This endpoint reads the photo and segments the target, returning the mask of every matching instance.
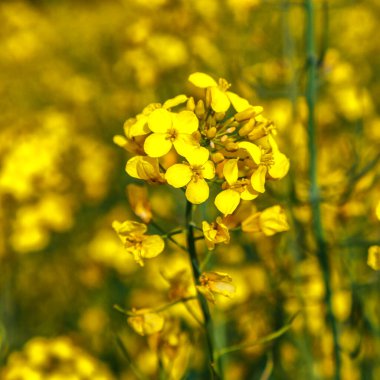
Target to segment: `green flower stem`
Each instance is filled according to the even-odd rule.
[[[213,324],[207,301],[201,293],[197,291],[197,295],[200,307],[203,315],[206,338],[208,348],[208,352],[210,368],[212,375],[212,379],[219,379],[221,378],[218,374],[215,367],[214,350],[214,335]],[[186,209],[186,218],[187,240],[187,245],[188,251],[190,258],[194,280],[196,285],[200,285],[199,279],[201,274],[201,270],[196,252],[194,232],[194,226],[192,222],[192,203],[187,200]]]
[[[153,226],[162,234],[169,240],[183,250],[187,252],[187,248],[178,242],[171,236],[173,234],[168,233],[163,229],[155,222],[152,220],[151,219],[150,224]]]
[[[308,110],[307,130],[308,136],[309,168],[310,190],[310,200],[312,215],[312,224],[317,247],[317,255],[323,274],[323,279],[325,290],[325,301],[327,308],[327,317],[332,329],[335,366],[335,379],[340,380],[340,375],[341,361],[340,357],[339,346],[338,327],[332,309],[332,289],[330,281],[330,275],[331,269],[328,254],[328,246],[325,238],[323,225],[321,217],[320,200],[320,190],[318,185],[317,172],[318,167],[317,144],[315,117],[315,108],[317,93],[317,75],[318,63],[315,46],[314,15],[315,17],[314,0],[305,0],[306,21],[306,38],[307,60],[308,65],[307,70],[307,76],[306,99]]]

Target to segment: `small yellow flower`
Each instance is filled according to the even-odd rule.
[[[136,156],[127,161],[125,170],[131,177],[145,180],[151,183],[165,183],[164,175],[160,172],[158,159],[145,156]]]
[[[228,90],[231,85],[224,79],[220,78],[218,83],[210,76],[204,73],[196,72],[189,76],[188,80],[197,87],[202,88],[209,89],[211,96],[211,108],[216,112],[220,112],[222,113],[227,111],[232,103],[233,106],[237,112],[240,112],[252,107],[247,100]]]
[[[239,181],[238,164],[238,159],[229,159],[225,164],[223,168],[223,174],[226,180],[227,184],[225,184],[227,188],[218,194],[215,199],[215,205],[219,211],[226,215],[232,214],[238,206],[241,200],[252,200],[256,198],[258,194],[252,187],[249,180],[245,178],[241,178]]]
[[[367,264],[373,269],[377,271],[380,270],[380,246],[371,246],[368,250],[368,257]]]
[[[267,236],[271,236],[277,233],[289,230],[289,226],[283,209],[278,205],[268,208],[261,212],[258,212],[252,215],[245,219],[242,223],[242,230],[246,232],[263,232]]]
[[[133,309],[130,317],[127,318],[128,323],[133,329],[137,333],[142,336],[149,335],[159,332],[163,329],[165,320],[160,314],[154,312],[147,309],[141,309],[139,310]]]
[[[229,231],[227,227],[224,223],[221,217],[217,217],[216,221],[210,224],[206,221],[202,221],[202,227],[205,239],[205,242],[209,250],[213,250],[216,244],[222,243],[227,244],[229,243],[230,239]]]
[[[195,295],[195,289],[192,278],[190,274],[187,270],[184,269],[170,275],[165,273],[161,273],[165,280],[169,283],[170,287],[168,294],[169,300],[176,300],[184,298]]]
[[[127,252],[131,253],[138,264],[142,266],[144,265],[143,259],[153,258],[160,254],[164,249],[165,244],[162,238],[158,235],[145,235],[148,227],[144,224],[133,221],[126,221],[122,223],[114,220],[112,226],[125,246]]]
[[[149,223],[152,217],[151,207],[148,198],[148,192],[146,187],[140,186],[133,184],[128,184],[126,190],[127,188],[127,194],[130,205],[134,213],[142,219],[145,223]]]
[[[195,147],[199,144],[197,142],[192,135],[198,128],[198,119],[194,113],[187,110],[177,113],[173,113],[163,108],[159,108],[152,112],[149,117],[148,122],[149,128],[153,133],[148,136],[144,143],[144,149],[147,155],[151,157],[161,157],[169,152],[173,145],[179,155],[184,156]]]
[[[209,160],[209,152],[206,148],[200,147],[193,150],[191,154],[186,157],[189,163],[180,164],[176,164],[168,168],[165,175],[166,181],[173,187],[178,188],[186,186],[186,197],[192,204],[200,204],[207,200],[209,196],[209,187],[205,179],[212,179],[215,175],[215,170],[213,162]]]
[[[209,302],[215,303],[215,299],[214,294],[222,295],[230,298],[234,296],[235,292],[235,287],[232,283],[232,278],[228,274],[219,272],[204,272],[200,277],[200,285],[197,286],[198,291],[202,293],[206,298]]]

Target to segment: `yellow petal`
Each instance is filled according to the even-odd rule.
[[[209,160],[205,162],[201,169],[203,178],[208,179],[213,179],[215,175],[215,167],[213,162]]]
[[[126,171],[131,177],[141,179],[138,175],[137,170],[137,163],[140,159],[141,161],[141,156],[135,156],[128,160],[125,169]]]
[[[258,167],[258,169],[252,174],[251,179],[251,184],[254,190],[261,193],[265,192],[265,186],[264,188],[265,183],[265,179],[267,171],[267,167],[262,165]]]
[[[174,141],[173,144],[178,154],[185,157],[189,157],[192,153],[193,149],[197,148],[199,146],[198,142],[194,139],[192,135],[188,134],[179,134]]]
[[[180,133],[191,134],[197,130],[198,128],[199,122],[197,116],[191,111],[186,110],[177,114],[173,114],[173,128],[179,132]]]
[[[198,72],[191,74],[188,79],[189,81],[197,87],[201,88],[205,88],[215,86],[217,86],[217,82],[210,76],[207,74],[199,72]]]
[[[165,320],[162,316],[156,313],[152,312],[147,309],[140,309],[136,314],[132,316],[127,319],[128,323],[133,329],[136,332],[140,335],[144,336],[145,335],[150,335],[158,332],[163,329]]]
[[[143,155],[139,161],[138,161],[136,166],[137,174],[141,179],[148,180],[155,182],[158,181],[158,182],[162,182],[162,173],[160,173],[158,160],[155,158],[148,157],[144,156]]]
[[[288,231],[289,227],[286,216],[283,209],[279,205],[275,205],[262,211],[260,217],[260,225],[261,229],[266,236],[271,236],[279,232]]]
[[[239,161],[236,159],[231,159],[226,162],[223,168],[223,174],[226,180],[229,185],[232,185],[236,183],[238,179],[238,167],[237,163]]]
[[[186,158],[191,165],[194,166],[202,166],[207,161],[209,157],[209,153],[208,149],[199,146],[194,149],[191,150],[191,152]]]
[[[244,111],[250,107],[251,107],[250,103],[245,99],[232,92],[228,91],[226,93],[235,110],[238,112]]]
[[[228,189],[221,192],[216,196],[215,201],[215,205],[219,211],[225,215],[228,215],[233,213],[239,204],[240,202],[240,197],[239,193],[231,189]]]
[[[270,176],[274,179],[280,179],[282,178],[288,173],[290,165],[289,159],[282,153],[278,151],[277,152],[273,152],[273,156],[274,164],[269,168],[268,172]]]
[[[145,224],[133,221],[125,221],[121,223],[115,220],[112,224],[113,229],[120,235],[122,236],[126,236],[130,234],[143,234],[147,231],[147,227]]]
[[[168,168],[165,174],[165,178],[170,185],[176,188],[179,188],[184,186],[188,184],[190,181],[193,175],[193,173],[189,166],[190,165],[182,164],[176,164]]]
[[[165,109],[169,109],[183,103],[187,101],[188,97],[186,95],[182,94],[181,94],[164,102],[163,107]]]
[[[149,129],[147,123],[147,117],[141,115],[134,124],[130,125],[129,126],[129,127],[124,129],[128,130],[128,134],[127,137],[132,138],[132,137],[144,135],[149,133]]]
[[[161,108],[155,110],[149,115],[148,119],[148,123],[149,129],[153,132],[166,133],[172,126],[172,115],[170,112],[165,109]]]
[[[258,165],[260,163],[262,154],[261,151],[261,149],[256,145],[252,143],[248,142],[239,142],[238,144],[239,148],[245,149],[251,157],[254,162]]]
[[[225,92],[220,89],[219,87],[211,87],[210,92],[211,90],[211,108],[216,112],[220,112],[222,113],[227,111],[230,106],[230,101],[228,97]]]
[[[241,199],[244,200],[252,200],[257,198],[260,193],[256,192],[251,186],[249,186],[241,193],[240,194]]]
[[[170,150],[172,146],[172,142],[168,139],[167,138],[166,134],[160,133],[153,133],[147,137],[144,143],[144,150],[147,155],[151,157],[160,157],[168,153]]]
[[[204,202],[208,199],[209,195],[209,187],[206,181],[202,179],[198,179],[195,181],[196,180],[191,180],[187,186],[186,191],[186,197],[191,203],[195,204],[199,204]]]
[[[155,257],[161,253],[164,249],[165,245],[163,239],[158,235],[149,235],[143,240],[142,245],[141,257],[144,258],[151,258]]]

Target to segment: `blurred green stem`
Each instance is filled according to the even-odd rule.
[[[197,291],[197,295],[199,303],[203,316],[207,343],[210,368],[212,375],[212,379],[218,380],[222,378],[218,373],[216,369],[215,361],[214,346],[214,333],[213,324],[207,301],[203,295]],[[196,252],[194,232],[194,225],[192,221],[192,204],[187,200],[186,209],[186,219],[187,241],[187,246],[190,258],[195,284],[198,285],[200,284],[199,280],[201,273],[200,265],[198,259]]]
[[[308,136],[309,169],[310,189],[310,200],[312,215],[312,225],[316,242],[317,255],[322,271],[325,290],[325,301],[327,308],[327,317],[331,326],[333,338],[335,366],[335,379],[340,380],[340,375],[341,361],[340,357],[339,346],[338,327],[332,309],[332,290],[330,280],[330,275],[331,269],[328,254],[328,246],[325,238],[323,225],[321,216],[320,199],[320,192],[317,175],[318,169],[317,142],[315,116],[315,107],[317,95],[317,74],[318,62],[315,45],[315,32],[314,28],[315,20],[314,0],[305,0],[306,22],[305,32],[306,36],[307,62],[307,72],[306,99],[308,110],[307,130]]]

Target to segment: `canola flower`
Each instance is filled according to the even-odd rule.
[[[144,108],[141,114],[127,120],[124,125],[125,136],[115,136],[114,142],[132,155],[127,162],[125,170],[129,176],[153,186],[169,186],[184,191],[179,195],[186,203],[185,222],[176,229],[168,232],[154,221],[154,210],[149,203],[146,188],[133,184],[128,186],[128,197],[132,210],[144,223],[134,221],[114,222],[113,227],[124,244],[125,248],[140,266],[144,266],[144,261],[165,253],[165,238],[189,254],[191,272],[182,268],[169,275],[166,270],[160,273],[169,284],[167,298],[172,302],[157,308],[146,307],[126,311],[118,306],[116,308],[128,317],[128,322],[134,331],[143,336],[155,336],[158,341],[165,341],[166,321],[171,308],[179,303],[183,303],[191,317],[204,326],[210,369],[216,379],[221,370],[215,363],[214,335],[211,312],[207,303],[215,304],[219,296],[232,298],[237,290],[230,275],[216,270],[204,271],[208,258],[220,244],[229,244],[232,238],[229,225],[244,232],[263,232],[267,237],[289,229],[283,209],[277,205],[255,214],[242,221],[238,218],[240,202],[251,202],[264,193],[268,182],[282,179],[289,171],[289,160],[279,149],[274,137],[275,128],[273,122],[263,117],[263,107],[250,105],[249,101],[230,91],[231,86],[223,77],[217,82],[207,74],[197,72],[189,76],[189,81],[196,87],[204,89],[204,95],[199,99],[181,94],[163,103],[153,103]],[[195,207],[206,203],[209,207],[200,221],[196,219],[193,211]],[[207,253],[202,266],[195,241],[202,239]],[[186,233],[186,246],[180,243],[172,236]],[[150,223],[160,234],[148,235],[147,230]],[[208,212],[211,208],[216,218],[208,222]],[[228,218],[239,220],[238,225],[228,223]],[[178,331],[177,338],[181,340],[182,333]],[[202,235],[195,237],[195,230]],[[162,347],[159,355],[165,355]]]

